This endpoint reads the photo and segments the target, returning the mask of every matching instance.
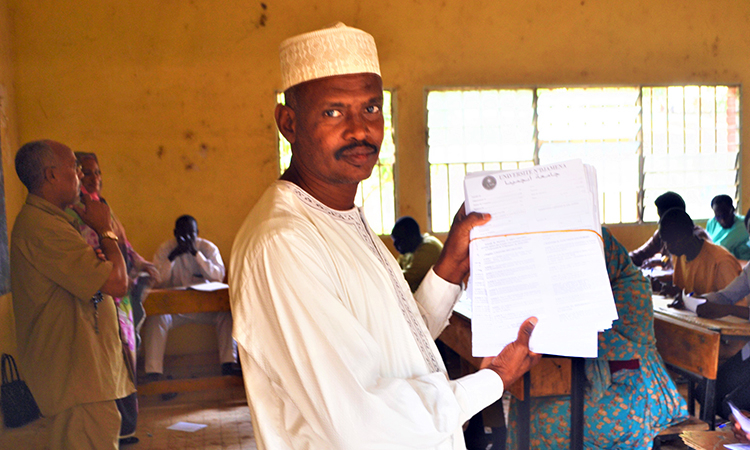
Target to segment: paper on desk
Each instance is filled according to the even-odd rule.
[[[725,444],[724,447],[729,450],[750,450],[750,444]]]
[[[228,284],[223,283],[219,282],[205,282],[207,283],[202,283],[189,286],[188,289],[206,292],[211,292],[223,289],[228,288]]]
[[[587,357],[597,357],[597,332],[610,328],[617,315],[604,259],[595,171],[577,160],[513,171],[469,173],[465,178],[466,212],[487,212],[493,216],[490,222],[471,231],[470,251],[473,349],[473,356],[493,356],[516,338],[518,328],[525,319],[533,315],[539,319],[530,342],[531,349],[539,353]]]
[[[683,302],[686,308],[687,309],[697,314],[697,307],[702,304],[706,302],[706,299],[689,295],[683,290],[682,295]]]
[[[194,432],[207,427],[207,424],[200,424],[185,422],[178,422],[166,428],[168,429],[177,431]]]

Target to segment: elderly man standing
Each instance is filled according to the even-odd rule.
[[[127,291],[127,272],[112,226],[108,205],[83,196],[83,208],[74,206],[83,221],[98,233],[105,261],[99,258],[92,247],[83,239],[63,210],[78,198],[80,190],[80,167],[71,149],[54,141],[29,142],[19,149],[15,160],[16,172],[30,194],[16,219],[11,238],[11,278],[19,360],[29,386],[43,414],[53,418],[50,449],[117,449],[121,419],[115,401],[135,391],[124,361],[115,304],[112,297],[122,297]]]
[[[365,221],[362,210],[353,204],[359,182],[369,177],[377,160],[384,132],[382,83],[373,36],[341,24],[295,37],[281,43],[282,75],[286,104],[275,107],[276,124],[293,149],[291,164],[280,180],[271,185],[247,217],[234,242],[229,276],[235,338],[239,348],[257,442],[260,449],[316,448],[465,449],[460,425],[501,396],[505,386],[510,384],[540,358],[527,347],[535,319],[528,320],[520,327],[518,340],[505,348],[499,356],[486,359],[486,369],[451,382],[432,339],[441,333],[461,292],[460,282],[467,275],[469,230],[490,220],[489,216],[459,212],[439,259],[413,297],[395,259]]]

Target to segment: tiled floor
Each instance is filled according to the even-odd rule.
[[[240,389],[222,393],[222,398],[218,399],[207,394],[181,394],[175,399],[164,402],[157,398],[146,398],[142,400],[136,436],[140,439],[139,443],[122,447],[123,450],[172,450],[185,449],[224,450],[255,450],[256,446],[248,407],[245,400],[244,392]],[[21,429],[0,431],[0,450],[47,450],[49,419],[43,418]],[[208,425],[201,430],[192,433],[166,429],[178,422],[185,422]],[[681,441],[662,446],[661,450],[684,450],[689,449]]]
[[[186,449],[225,450],[256,450],[256,446],[248,407],[243,393],[241,389],[233,395],[224,395],[222,399],[201,399],[199,395],[182,394],[175,399],[165,402],[158,399],[144,399],[141,404],[136,435],[139,439],[139,443],[122,447],[123,450],[171,450]],[[46,450],[50,420],[43,418],[20,429],[0,431],[0,450]],[[176,431],[166,429],[178,422],[185,422],[208,425],[204,428],[195,432]]]

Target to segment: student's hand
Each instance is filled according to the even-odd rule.
[[[469,272],[469,242],[471,229],[477,226],[485,224],[491,219],[491,215],[474,212],[468,215],[465,212],[465,207],[463,204],[455,216],[443,249],[433,269],[436,274],[448,282],[455,284],[460,284]]]
[[[183,254],[186,253],[186,248],[183,246],[179,245],[178,241],[178,246],[174,249],[172,250],[168,256],[168,260],[171,262],[175,260],[174,259]]]
[[[677,310],[686,310],[686,307],[683,299],[681,294],[678,294],[671,303],[667,305],[667,307],[676,309]]]
[[[660,268],[664,266],[664,262],[659,258],[653,258],[643,262],[641,266],[640,267],[644,269],[655,268]]]
[[[83,207],[74,203],[72,207],[80,217],[86,225],[90,227],[100,235],[107,231],[112,231],[112,220],[109,206],[103,202],[93,200],[89,194],[83,194],[82,199]]]
[[[750,433],[743,431],[740,425],[736,420],[733,415],[730,418],[732,424],[732,428],[735,438],[741,443],[750,444]],[[745,416],[750,417],[750,412],[742,411]]]
[[[158,284],[160,281],[160,275],[158,270],[156,266],[150,262],[143,260],[141,263],[140,271],[144,271],[148,273],[150,279],[153,284]]]
[[[495,357],[485,357],[480,365],[481,368],[488,368],[496,372],[502,379],[506,389],[531,368],[539,362],[541,355],[530,351],[529,346],[529,340],[537,321],[537,317],[532,317],[523,322],[519,329],[516,341],[509,344]]]
[[[699,317],[712,319],[722,317],[729,315],[726,311],[725,305],[709,302],[708,301],[696,307],[696,313]]]

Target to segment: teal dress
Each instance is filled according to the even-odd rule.
[[[588,449],[651,449],[653,439],[661,430],[688,417],[686,404],[668,374],[656,349],[653,328],[653,309],[650,284],[640,270],[633,265],[625,249],[606,228],[602,228],[607,268],[619,318],[609,330],[599,334],[598,359],[586,359],[586,374],[588,381],[584,402],[584,447]],[[569,448],[570,425],[569,395],[531,399],[530,447],[534,449],[560,449]],[[517,440],[518,400],[512,398],[509,416],[509,449],[515,449]],[[612,373],[609,361],[630,361],[630,363],[613,363],[615,367],[624,367]],[[635,359],[640,368],[632,368],[635,364]]]

